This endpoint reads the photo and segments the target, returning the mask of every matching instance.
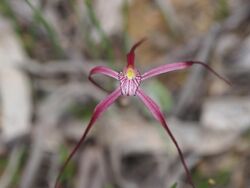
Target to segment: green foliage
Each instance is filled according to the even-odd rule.
[[[9,2],[5,0],[1,0],[0,3],[0,12],[4,15],[8,17],[9,17],[13,18],[14,16],[10,6],[9,7]]]
[[[19,35],[20,33],[20,28],[18,24],[17,19],[11,8],[11,6],[9,4],[8,0],[1,0],[0,3],[0,12],[5,16],[9,18],[10,18],[10,21],[11,19],[13,26],[14,24],[15,29]]]
[[[98,19],[93,8],[92,1],[93,0],[85,0],[85,4],[87,8],[88,14],[89,17],[92,23],[96,29],[98,33],[101,38],[101,46],[102,50],[104,50],[107,55],[108,58],[111,65],[114,63],[114,55],[113,48],[109,39],[106,35],[106,33],[104,32]],[[86,38],[91,38],[89,37],[88,37]]]
[[[21,148],[18,154],[17,153],[19,159],[17,168],[15,173],[12,179],[11,185],[14,187],[17,187],[18,183],[19,184],[21,177],[22,179],[23,165],[24,165],[26,160],[28,156],[27,154],[27,150],[25,149],[28,149],[24,147],[22,148]]]
[[[54,30],[50,23],[45,19],[41,11],[31,4],[30,0],[25,0],[29,6],[33,11],[34,16],[34,20],[38,23],[42,25],[48,34],[48,36],[51,41],[54,48],[56,52],[58,57],[62,57],[63,55],[63,50],[60,44],[57,34]]]
[[[27,157],[26,148],[22,146],[17,146],[21,148],[15,148],[11,151],[14,152],[16,160],[17,160],[15,166],[16,167],[15,170],[12,166],[13,170],[13,176],[10,177],[11,182],[10,187],[17,187],[18,183],[19,183],[22,176],[22,167]],[[5,158],[0,158],[0,169],[1,175],[3,174],[6,169],[6,167],[8,168],[10,167],[6,165],[8,164],[9,166],[9,161],[7,160],[11,160],[11,157],[3,157]],[[9,153],[12,154],[13,156],[13,153]],[[13,163],[13,161],[11,162]],[[11,165],[13,166],[13,164]],[[16,151],[13,151],[14,150]]]
[[[79,118],[80,119],[84,119],[82,120],[88,119],[90,118],[94,109],[96,105],[96,102],[93,100],[87,100],[89,101],[84,104],[80,103],[73,104],[71,107],[70,105],[70,107],[67,111],[75,117]]]
[[[217,21],[223,20],[228,17],[230,12],[229,13],[229,9],[228,0],[218,0],[217,5],[215,12],[215,20],[219,20]]]
[[[0,169],[1,175],[4,170],[7,164],[7,159],[5,158],[0,158]]]
[[[177,183],[178,182],[174,183],[171,187],[172,188],[177,188]]]
[[[63,173],[61,177],[61,182],[69,181],[70,184],[73,183],[74,177],[75,171],[76,173],[76,168],[75,164],[71,162],[71,163],[68,164],[67,167]],[[70,150],[64,146],[61,146],[60,151],[60,163],[63,164],[69,155],[70,154]]]
[[[113,185],[109,183],[110,184],[107,184],[103,187],[106,188],[114,188],[114,186]]]
[[[156,101],[156,103],[160,105],[161,109],[165,112],[169,112],[171,109],[173,105],[173,100],[170,92],[169,91],[160,81],[156,80],[150,80],[144,88],[144,89],[149,96],[154,100]]]
[[[216,185],[220,187],[226,187],[229,182],[230,178],[230,172],[227,170],[222,170],[216,173],[211,177],[207,177],[202,174],[199,172],[196,173],[195,176],[197,188],[211,188],[211,186]],[[211,183],[212,181],[213,183],[213,184]]]

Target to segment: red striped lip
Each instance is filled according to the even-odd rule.
[[[121,93],[122,95],[131,96],[135,96],[138,88],[141,82],[142,76],[141,78],[141,74],[137,70],[130,68],[129,68],[124,71],[125,72],[120,72],[118,76],[119,82],[120,80],[120,85]]]

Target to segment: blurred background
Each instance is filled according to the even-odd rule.
[[[107,95],[91,84],[87,78],[89,69],[97,65],[106,65],[120,72],[126,63],[126,54],[134,43],[144,37],[148,39],[136,52],[136,65],[141,72],[162,64],[186,60],[197,60],[205,62],[233,83],[230,87],[197,64],[188,70],[165,74],[144,83],[142,87],[160,106],[167,118],[167,121],[182,149],[197,188],[250,188],[250,36],[250,0],[91,0],[0,0],[0,160],[0,188],[53,188],[56,177],[62,164],[80,138],[89,120],[95,105]],[[64,188],[185,188],[189,187],[176,149],[159,123],[155,121],[141,102],[134,97],[121,97],[96,123],[86,140],[68,166],[61,179]],[[97,81],[112,91],[117,85],[113,80],[97,76]]]

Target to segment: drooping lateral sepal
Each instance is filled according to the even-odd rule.
[[[90,121],[85,130],[81,138],[77,144],[73,149],[68,157],[64,163],[56,180],[55,188],[59,188],[60,187],[59,184],[60,177],[62,176],[63,172],[70,161],[80,146],[85,140],[88,133],[96,121],[105,110],[107,110],[108,107],[121,95],[120,90],[120,88],[118,88],[110,94],[96,106]]]
[[[97,66],[93,68],[90,71],[88,78],[93,84],[104,91],[108,92],[110,91],[108,91],[93,79],[93,75],[98,74],[100,74],[108,76],[117,80],[118,80],[118,72],[115,71],[107,67],[103,66]]]
[[[184,156],[180,148],[178,143],[172,133],[167,124],[163,114],[160,109],[158,105],[148,96],[140,89],[138,89],[137,94],[137,95],[142,101],[152,114],[155,118],[155,119],[159,121],[170,137],[176,147],[180,157],[182,163],[184,168],[189,182],[192,187],[195,188],[195,186],[193,182],[191,174],[189,170],[185,161]]]

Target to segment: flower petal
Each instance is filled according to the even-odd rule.
[[[135,75],[134,76],[133,78],[128,78],[126,75],[125,76],[123,72],[120,72],[118,76],[120,83],[121,94],[124,95],[130,96],[134,95],[135,97],[137,89],[140,85],[141,81],[141,77],[140,73],[136,70],[133,70]]]
[[[191,184],[193,188],[195,188],[190,172],[187,166],[182,152],[176,140],[168,126],[166,122],[162,112],[160,110],[159,106],[148,96],[139,88],[137,92],[137,95],[142,101],[150,111],[156,119],[157,120],[161,123],[163,127],[169,135],[171,139],[176,147],[180,157],[182,163],[186,173],[188,179],[190,184]]]
[[[101,74],[114,78],[118,80],[118,72],[115,71],[107,67],[103,66],[97,66],[93,68],[92,68],[89,74],[88,78],[94,85],[103,90],[107,92],[108,91],[104,88],[93,79],[92,76],[95,74]]]
[[[134,63],[135,53],[134,52],[137,47],[143,43],[146,39],[147,38],[142,38],[142,39],[132,46],[131,50],[130,51],[127,55],[127,66],[131,66],[134,67]]]
[[[177,70],[184,69],[191,66],[194,63],[190,62],[176,62],[178,63],[174,63],[161,65],[150,70],[146,72],[142,75],[142,80],[144,80],[152,77],[157,75],[169,72]]]
[[[199,64],[203,66],[213,73],[214,74],[219,78],[224,81],[228,84],[231,85],[230,81],[224,78],[215,71],[209,66],[206,64],[202,62],[196,61],[187,61],[185,62],[180,62],[168,64],[162,65],[152,69],[146,72],[142,75],[142,80],[145,80],[154,76],[165,73],[177,70],[179,70],[187,68],[193,65],[194,64]]]
[[[121,95],[120,88],[118,88],[114,91],[98,104],[95,108],[92,116],[90,121],[85,130],[81,138],[73,149],[68,157],[64,163],[56,180],[55,188],[59,188],[59,180],[69,162],[79,148],[80,146],[84,141],[88,133],[95,122],[102,113]]]

